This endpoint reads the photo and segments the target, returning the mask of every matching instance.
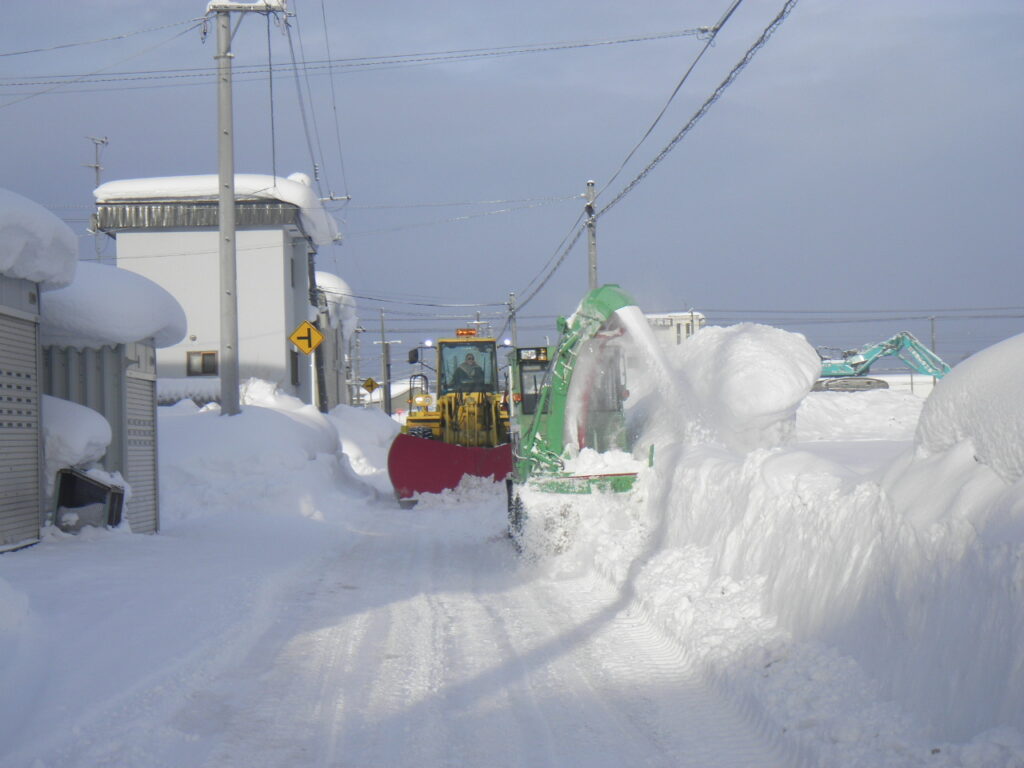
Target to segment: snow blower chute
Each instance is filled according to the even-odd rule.
[[[512,463],[508,432],[508,409],[506,399],[498,383],[497,347],[494,339],[477,337],[475,329],[458,329],[455,338],[438,340],[437,349],[437,395],[429,393],[429,383],[425,374],[415,374],[410,382],[410,405],[405,426],[389,448],[388,461],[389,475],[400,502],[405,506],[413,504],[412,498],[418,493],[437,493],[457,486],[465,475],[503,479],[510,473]],[[409,363],[419,362],[418,349],[410,353]]]
[[[513,470],[507,483],[510,533],[519,541],[528,512],[522,496],[538,492],[545,494],[582,494],[631,491],[636,481],[638,472],[573,472],[568,466],[587,448],[598,454],[631,451],[623,405],[629,394],[626,384],[626,350],[623,342],[638,333],[651,336],[644,317],[631,298],[616,285],[606,285],[588,293],[570,319],[558,318],[559,339],[557,346],[516,349],[511,363]],[[637,462],[629,460],[631,471]]]

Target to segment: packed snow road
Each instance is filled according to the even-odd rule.
[[[631,613],[627,602],[593,579],[552,581],[522,568],[492,515],[472,510],[438,510],[385,513],[369,519],[302,597],[292,603],[239,669],[228,670],[219,687],[231,691],[237,678],[253,680],[243,695],[221,702],[214,686],[210,694],[222,723],[208,738],[207,765],[270,766],[295,765],[352,766],[771,766],[785,763],[737,712],[702,685],[673,646]]]
[[[307,571],[309,578],[285,598],[258,638],[223,665],[203,675],[190,674],[190,689],[169,698],[178,702],[161,714],[142,704],[138,724],[129,715],[114,743],[101,739],[63,756],[69,765],[316,766],[716,766],[782,766],[792,764],[728,702],[715,695],[690,669],[677,648],[631,611],[629,601],[593,576],[553,580],[520,560],[502,530],[501,510],[492,503],[484,507],[462,505],[407,511],[382,509],[353,517],[333,556]]]

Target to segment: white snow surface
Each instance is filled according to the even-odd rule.
[[[630,419],[638,433],[636,457],[578,455],[578,469],[639,471],[633,494],[527,498],[529,537],[518,557],[506,537],[503,486],[477,481],[398,510],[383,485],[382,464],[394,422],[378,411],[339,407],[327,417],[260,382],[246,382],[242,414],[228,418],[186,402],[160,409],[162,532],[154,537],[88,529],[76,537],[49,530],[39,546],[0,556],[0,763],[17,768],[96,766],[464,765],[539,766],[737,766],[1020,768],[1024,760],[1024,481],[1004,479],[993,466],[1012,466],[1015,447],[984,421],[1005,417],[963,396],[959,406],[975,414],[969,438],[913,437],[922,406],[960,419],[958,409],[899,392],[811,393],[803,339],[750,327],[713,333],[660,366],[669,380],[635,388]],[[980,381],[1020,364],[1019,338],[972,360],[968,373]],[[1003,393],[1024,403],[1024,378]],[[987,435],[985,460],[975,459],[978,434]],[[743,403],[736,378],[746,381],[752,403]],[[654,468],[643,460],[654,443]]]
[[[82,261],[78,267],[73,283],[61,289],[49,292],[42,301],[40,326],[42,344],[47,345],[87,348],[152,339],[157,348],[171,346],[183,339],[187,329],[187,320],[183,309],[172,295],[156,283],[140,275],[112,266]]]
[[[111,425],[103,415],[85,406],[47,395],[42,395],[42,437],[44,449],[44,473],[47,494],[52,493],[52,487],[57,471],[63,468],[86,468],[103,457],[112,439]]]
[[[235,174],[235,200],[258,199],[278,200],[298,207],[304,232],[317,245],[329,245],[340,238],[337,222],[324,208],[307,175],[298,173],[285,178],[261,174]],[[135,202],[164,200],[217,199],[219,178],[216,174],[145,178],[109,181],[94,189],[94,197],[98,203]]]
[[[71,228],[46,208],[14,192],[0,188],[0,274],[10,277],[39,283],[44,291],[68,285],[73,278],[77,264],[78,244],[77,238]]]
[[[979,462],[989,467],[1007,483],[1013,483],[1024,477],[1024,401],[1020,382],[1024,380],[1024,335],[1018,335],[982,351],[960,364],[950,375],[946,376],[930,397],[922,415],[917,440],[924,452],[932,455],[947,452],[963,441],[969,441]]]

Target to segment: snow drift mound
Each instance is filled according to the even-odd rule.
[[[239,493],[252,500],[252,511],[276,514],[297,512],[305,517],[324,519],[352,498],[366,500],[374,493],[353,471],[341,449],[338,432],[331,420],[314,407],[279,391],[273,383],[251,379],[242,386],[242,413],[224,418],[216,404],[199,409],[189,400],[160,409],[160,438],[162,516],[165,520],[221,511],[236,511]]]
[[[680,347],[674,363],[680,370],[697,402],[699,416],[707,435],[733,449],[743,452],[757,448],[767,448],[788,443],[794,435],[796,410],[821,373],[820,357],[801,335],[762,325],[745,323],[729,327],[705,327]]]
[[[1007,483],[1013,483],[1024,476],[1024,352],[1024,333],[994,345],[959,364],[940,383],[929,398],[922,413],[916,440],[926,454],[936,454],[950,449],[961,441],[970,440],[977,460],[989,467]]]
[[[1020,478],[1023,388],[1021,338],[997,346],[946,377],[925,407],[915,452],[908,426],[921,408],[919,399],[892,392],[835,395],[809,424],[810,442],[787,445],[796,412],[819,372],[818,357],[800,336],[750,325],[705,329],[679,347],[675,361],[679,378],[672,391],[648,393],[645,409],[673,425],[660,428],[653,471],[644,472],[631,504],[609,494],[573,500],[574,537],[551,561],[560,574],[595,569],[637,603],[725,686],[759,705],[774,725],[807,748],[808,764],[833,766],[926,765],[1015,768],[1024,764],[1024,530],[1024,481]],[[877,440],[905,439],[907,452],[878,451]],[[856,424],[856,432],[841,428],[830,438],[828,424]],[[701,429],[688,428],[689,418],[700,419]]]

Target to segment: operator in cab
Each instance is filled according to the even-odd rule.
[[[457,388],[473,388],[482,386],[484,383],[484,372],[481,366],[476,363],[475,356],[472,352],[468,352],[465,357],[462,363],[457,367],[453,376],[453,385]]]

